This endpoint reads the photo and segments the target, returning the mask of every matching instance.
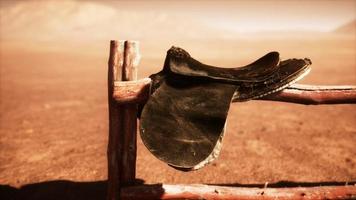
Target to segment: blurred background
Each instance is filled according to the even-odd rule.
[[[41,1],[0,0],[0,184],[17,187],[54,180],[89,181],[106,180],[106,149],[108,132],[107,103],[107,64],[110,40],[139,40],[142,58],[139,68],[139,78],[146,77],[162,68],[166,52],[172,45],[184,48],[195,58],[206,64],[224,67],[233,67],[246,65],[270,51],[279,51],[282,59],[309,57],[313,62],[312,71],[301,83],[313,84],[356,85],[356,0],[284,1],[280,0],[252,1],[107,1],[56,0]],[[227,132],[220,158],[200,171],[185,173],[175,171],[153,157],[138,139],[137,177],[149,183],[163,182],[176,183],[195,183],[254,184],[283,181],[302,182],[348,182],[356,180],[356,110],[354,105],[335,105],[309,106],[272,102],[251,101],[232,105],[229,115]]]

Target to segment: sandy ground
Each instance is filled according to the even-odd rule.
[[[78,46],[78,49],[87,49],[89,53],[55,51],[9,47],[3,44],[0,51],[0,93],[1,97],[0,102],[0,196],[12,197],[19,191],[23,192],[22,199],[102,199],[106,190],[107,167],[106,154],[108,131],[108,115],[106,82],[108,47],[108,41],[104,41],[99,47],[98,54],[93,54],[89,51],[98,47]],[[282,182],[286,184],[303,185],[343,184],[356,181],[356,105],[331,105],[309,106],[285,103],[258,101],[251,101],[244,103],[234,103],[229,111],[227,131],[220,157],[207,167],[194,172],[181,172],[169,167],[152,156],[138,138],[137,178],[147,183],[201,183],[235,185],[255,185]],[[159,70],[163,64],[166,50],[172,45],[177,45],[186,49],[195,57],[205,63],[221,66],[237,66],[247,64],[271,50],[281,51],[282,58],[301,57],[310,57],[313,62],[311,74],[301,82],[311,84],[356,84],[356,43],[354,38],[293,39],[262,41],[233,41],[162,44],[158,46],[142,43],[142,57],[140,78]]]

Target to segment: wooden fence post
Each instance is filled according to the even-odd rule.
[[[109,137],[107,153],[108,161],[108,187],[107,200],[116,200],[120,199],[120,191],[122,186],[127,186],[135,182],[136,160],[136,152],[137,108],[137,104],[118,105],[113,97],[115,82],[137,80],[137,67],[140,57],[138,51],[139,46],[138,42],[130,41],[116,41],[112,40],[110,44],[110,54],[108,64],[108,93],[109,115]]]
[[[123,150],[122,154],[121,173],[121,180],[124,185],[129,185],[133,184],[135,180],[136,170],[136,158],[137,150],[136,152],[137,144],[137,115],[138,109],[137,104],[133,103],[134,104],[129,104],[123,105],[123,110],[121,118],[123,123],[121,128],[123,140],[122,146]],[[122,71],[122,81],[130,81],[137,80],[137,69],[140,58],[139,52],[139,43],[135,41],[125,41],[124,61]]]

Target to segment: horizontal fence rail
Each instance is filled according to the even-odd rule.
[[[321,86],[298,84],[294,84],[281,91],[255,100],[261,100],[276,101],[293,103],[309,105],[311,104],[315,105],[324,104],[356,104],[356,86]],[[114,83],[115,87],[114,89],[113,96],[117,103],[121,104],[134,103],[139,103],[144,104],[147,100],[150,94],[150,90],[151,78],[146,78],[136,81],[116,82]],[[232,102],[237,102],[234,96]]]
[[[332,199],[336,200],[347,199],[352,199],[356,198],[356,186],[334,186],[312,187],[275,188],[257,188],[235,187],[218,186],[197,184],[189,185],[185,185],[179,184],[175,185],[163,184],[159,184],[155,185],[146,185],[125,187],[121,189],[121,196],[122,200],[145,200],[158,199],[169,200],[178,199],[201,200],[201,199],[208,200],[222,199],[227,200],[261,200],[259,199],[268,200],[294,200],[298,199],[309,200],[319,200]]]

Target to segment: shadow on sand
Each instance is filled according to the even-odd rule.
[[[7,185],[0,185],[0,199],[5,200],[106,200],[107,181],[83,182],[77,182],[66,180],[55,180],[53,181],[49,181],[30,184],[17,188]],[[278,187],[308,187],[325,186],[352,185],[356,184],[356,182],[351,182],[347,183],[343,182],[294,182],[282,181],[280,182],[267,184],[269,188]],[[214,185],[223,186],[246,187],[258,187],[262,188],[266,185],[262,184],[243,184],[236,183],[232,184],[211,184]],[[137,184],[142,184],[145,182],[143,180],[137,179]]]
[[[76,182],[65,180],[55,180],[53,181],[42,182],[31,184],[25,185],[20,188],[16,188],[6,185],[0,185],[0,199],[9,200],[85,200],[101,200],[106,198],[107,181],[85,182]]]

